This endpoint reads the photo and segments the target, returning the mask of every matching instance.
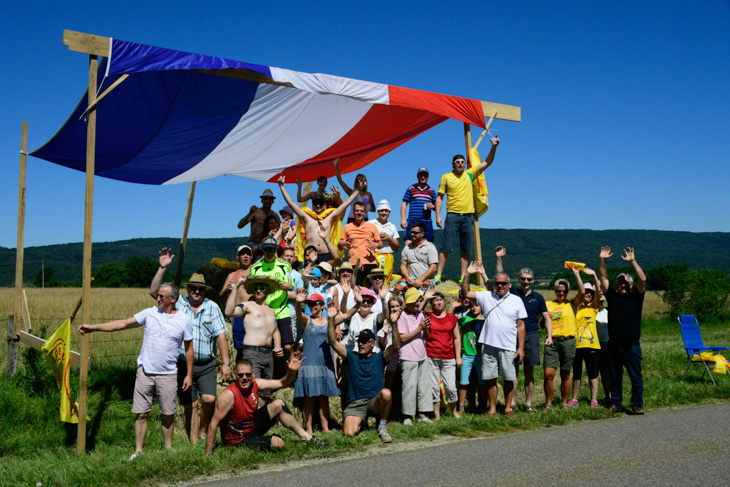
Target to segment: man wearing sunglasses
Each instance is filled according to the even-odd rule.
[[[527,315],[522,299],[509,292],[511,286],[509,276],[504,272],[495,274],[494,291],[483,291],[477,292],[468,290],[471,275],[477,273],[481,274],[485,283],[490,282],[481,262],[474,261],[467,267],[465,276],[461,284],[462,295],[477,303],[481,307],[485,321],[478,342],[482,344],[482,376],[487,383],[490,410],[486,416],[496,416],[497,390],[497,380],[500,375],[504,380],[505,415],[510,421],[514,419],[512,405],[515,392],[516,371],[514,366],[515,360],[522,361],[524,357],[524,348],[525,334],[524,321]]]
[[[519,271],[520,289],[513,286],[509,289],[510,293],[516,295],[522,299],[527,315],[524,321],[525,325],[524,360],[524,383],[526,399],[526,407],[529,412],[534,412],[532,401],[534,389],[534,367],[540,366],[540,346],[538,330],[541,318],[547,334],[545,346],[553,346],[552,329],[552,322],[543,296],[532,290],[534,279],[534,272],[529,268],[525,267]],[[496,258],[496,273],[503,273],[503,258],[507,253],[503,245],[495,248]],[[516,376],[519,375],[520,362],[515,361]],[[490,283],[487,290],[492,290]]]
[[[184,416],[186,431],[191,442],[196,443],[199,437],[204,437],[215,407],[216,389],[216,379],[218,363],[216,357],[218,347],[222,358],[221,375],[223,380],[228,379],[232,374],[228,344],[226,337],[227,328],[222,312],[216,303],[205,296],[207,290],[212,288],[205,283],[205,276],[195,273],[186,284],[188,296],[181,296],[175,307],[193,320],[193,339],[194,361],[192,376],[192,387],[186,390],[182,388],[183,380],[188,371],[182,347],[178,360],[178,382],[179,386],[178,397],[185,410]],[[172,263],[174,256],[169,248],[164,248],[158,253],[159,268],[153,279],[149,292],[152,297],[156,296],[164,279],[167,269]],[[198,398],[203,404],[198,408]]]
[[[226,300],[225,311],[226,316],[236,319],[242,319],[245,332],[243,339],[240,357],[250,361],[257,377],[264,379],[273,379],[274,371],[274,356],[283,357],[282,340],[274,309],[266,304],[267,296],[280,288],[279,283],[265,276],[259,277],[252,276],[247,279],[243,278],[234,285],[234,289]],[[245,292],[254,299],[242,302],[238,302],[236,297],[238,288],[245,288]],[[270,396],[270,392],[263,391],[259,403],[259,407],[264,407]]]
[[[230,272],[218,296],[226,299],[234,288],[235,284],[242,278],[248,278],[253,260],[253,252],[250,246],[246,245],[242,245],[238,248],[236,256],[240,267],[237,271]],[[232,328],[232,336],[234,347],[237,353],[236,360],[240,360],[242,357],[241,353],[243,340],[245,332],[242,319],[239,317],[233,319]],[[246,292],[244,286],[238,286],[237,291],[236,302],[245,302],[249,300],[250,296]]]
[[[419,222],[412,225],[410,234],[412,241],[405,246],[401,254],[401,258],[400,271],[402,278],[394,287],[394,292],[401,293],[405,293],[407,288],[413,287],[423,292],[433,287],[436,282],[432,279],[437,271],[438,259],[438,253],[434,244],[426,240],[425,235],[425,225]]]
[[[269,380],[256,377],[252,364],[244,359],[236,364],[236,380],[221,393],[217,402],[214,416],[209,425],[204,458],[208,457],[213,451],[218,427],[220,427],[223,446],[245,446],[265,450],[280,450],[286,445],[279,435],[264,436],[278,422],[297,435],[304,441],[324,446],[328,444],[326,440],[321,440],[308,433],[299,425],[282,399],[277,399],[262,408],[259,403],[259,395],[264,392],[272,392],[289,386],[295,378],[303,360],[300,352],[294,352],[288,361],[286,376],[277,380]]]
[[[193,324],[191,319],[176,307],[179,297],[178,287],[171,283],[165,283],[158,286],[155,296],[157,307],[148,308],[125,320],[120,320],[94,325],[82,324],[77,330],[82,335],[96,331],[111,332],[144,326],[144,336],[141,350],[137,362],[137,372],[134,391],[132,412],[137,414],[135,425],[135,453],[129,458],[133,461],[142,450],[147,429],[148,418],[154,396],[157,396],[162,417],[162,433],[165,448],[171,448],[174,429],[175,399],[177,392],[177,375],[179,371],[178,351],[183,349],[185,360],[185,374],[181,386],[181,391],[189,391],[193,379],[191,371],[193,367]]]

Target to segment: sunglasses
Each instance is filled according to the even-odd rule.
[[[506,286],[510,283],[509,282],[495,281],[494,284],[496,286]]]
[[[520,281],[523,281],[530,282],[534,281],[534,278],[527,278],[519,277]]]
[[[340,274],[352,274],[352,271],[348,270],[340,270]]]
[[[238,256],[247,255],[252,255],[252,252],[247,250],[243,250],[245,251],[242,251],[237,254]]]
[[[171,296],[169,295],[164,295],[157,293],[156,296],[159,299],[165,300],[167,298]]]
[[[268,288],[268,286],[262,285],[255,285],[251,288],[255,291],[266,291]]]
[[[188,286],[188,288],[187,288],[189,292],[196,292],[201,293],[205,292],[206,288],[205,287],[193,286]]]
[[[424,233],[425,232],[415,231],[411,231],[411,235],[419,235]]]
[[[367,305],[372,306],[374,303],[374,301],[370,300],[363,300],[362,303],[362,305]]]
[[[254,373],[252,372],[248,372],[250,373],[236,373],[237,377],[253,377]]]
[[[567,293],[567,291],[565,290],[559,290],[561,289],[555,291],[556,295],[558,293]]]
[[[384,276],[372,276],[371,279],[374,280],[384,280]]]
[[[358,339],[358,343],[361,344],[366,344],[372,341],[372,339]]]
[[[324,304],[324,302],[322,301],[309,301],[308,304],[310,307],[317,306],[323,306]]]

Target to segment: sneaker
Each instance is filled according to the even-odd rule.
[[[328,446],[328,442],[329,441],[320,439],[313,435],[312,435],[310,439],[305,441],[308,443],[312,443],[316,445],[323,446]]]
[[[622,408],[614,404],[611,405],[611,406],[607,408],[607,412],[612,413],[620,413],[624,412]]]
[[[462,417],[463,413],[462,411],[456,411],[454,414],[454,416],[456,419],[460,419]]]
[[[644,415],[645,413],[641,407],[636,405],[632,406],[632,414],[635,415]]]
[[[598,401],[594,400],[593,399],[590,403],[590,408],[593,409],[597,409],[599,405]]]
[[[459,284],[461,284],[463,282],[463,278],[459,278],[457,282]]]
[[[515,419],[514,413],[510,410],[509,411],[505,411],[505,416],[506,416],[508,420],[512,421],[516,420]]]
[[[572,399],[566,404],[571,407],[578,406],[579,402],[579,401],[575,399]]]
[[[405,426],[411,426],[412,424],[412,420],[410,418],[406,418],[403,422],[402,424]]]
[[[138,453],[135,453],[130,456],[129,461],[133,461],[134,460],[138,457]]]
[[[419,422],[426,423],[432,423],[433,421],[427,417],[423,416],[425,417],[419,417],[418,420]]]
[[[385,443],[390,443],[392,440],[392,438],[385,427],[382,427],[378,429],[378,433],[381,440]]]
[[[434,278],[434,283],[437,284],[441,282],[441,275],[436,275]]]

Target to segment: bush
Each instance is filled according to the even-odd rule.
[[[710,269],[695,270],[683,269],[670,276],[666,282],[666,289],[662,296],[663,301],[670,307],[670,315],[675,316],[679,314],[695,314],[700,321],[722,321],[728,314],[728,300],[730,296],[730,280],[726,274],[721,271]]]

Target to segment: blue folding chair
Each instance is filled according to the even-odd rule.
[[[710,369],[707,364],[709,363],[714,364],[714,361],[702,358],[701,352],[706,351],[716,352],[722,350],[729,350],[730,348],[726,347],[709,347],[704,345],[697,320],[694,315],[680,315],[678,318],[685,347],[688,358],[687,366],[682,377],[683,380],[688,370],[693,363],[702,363],[705,369],[701,377],[704,377],[705,371],[709,374],[715,387],[717,384]],[[698,357],[701,359],[693,361],[693,357]]]

